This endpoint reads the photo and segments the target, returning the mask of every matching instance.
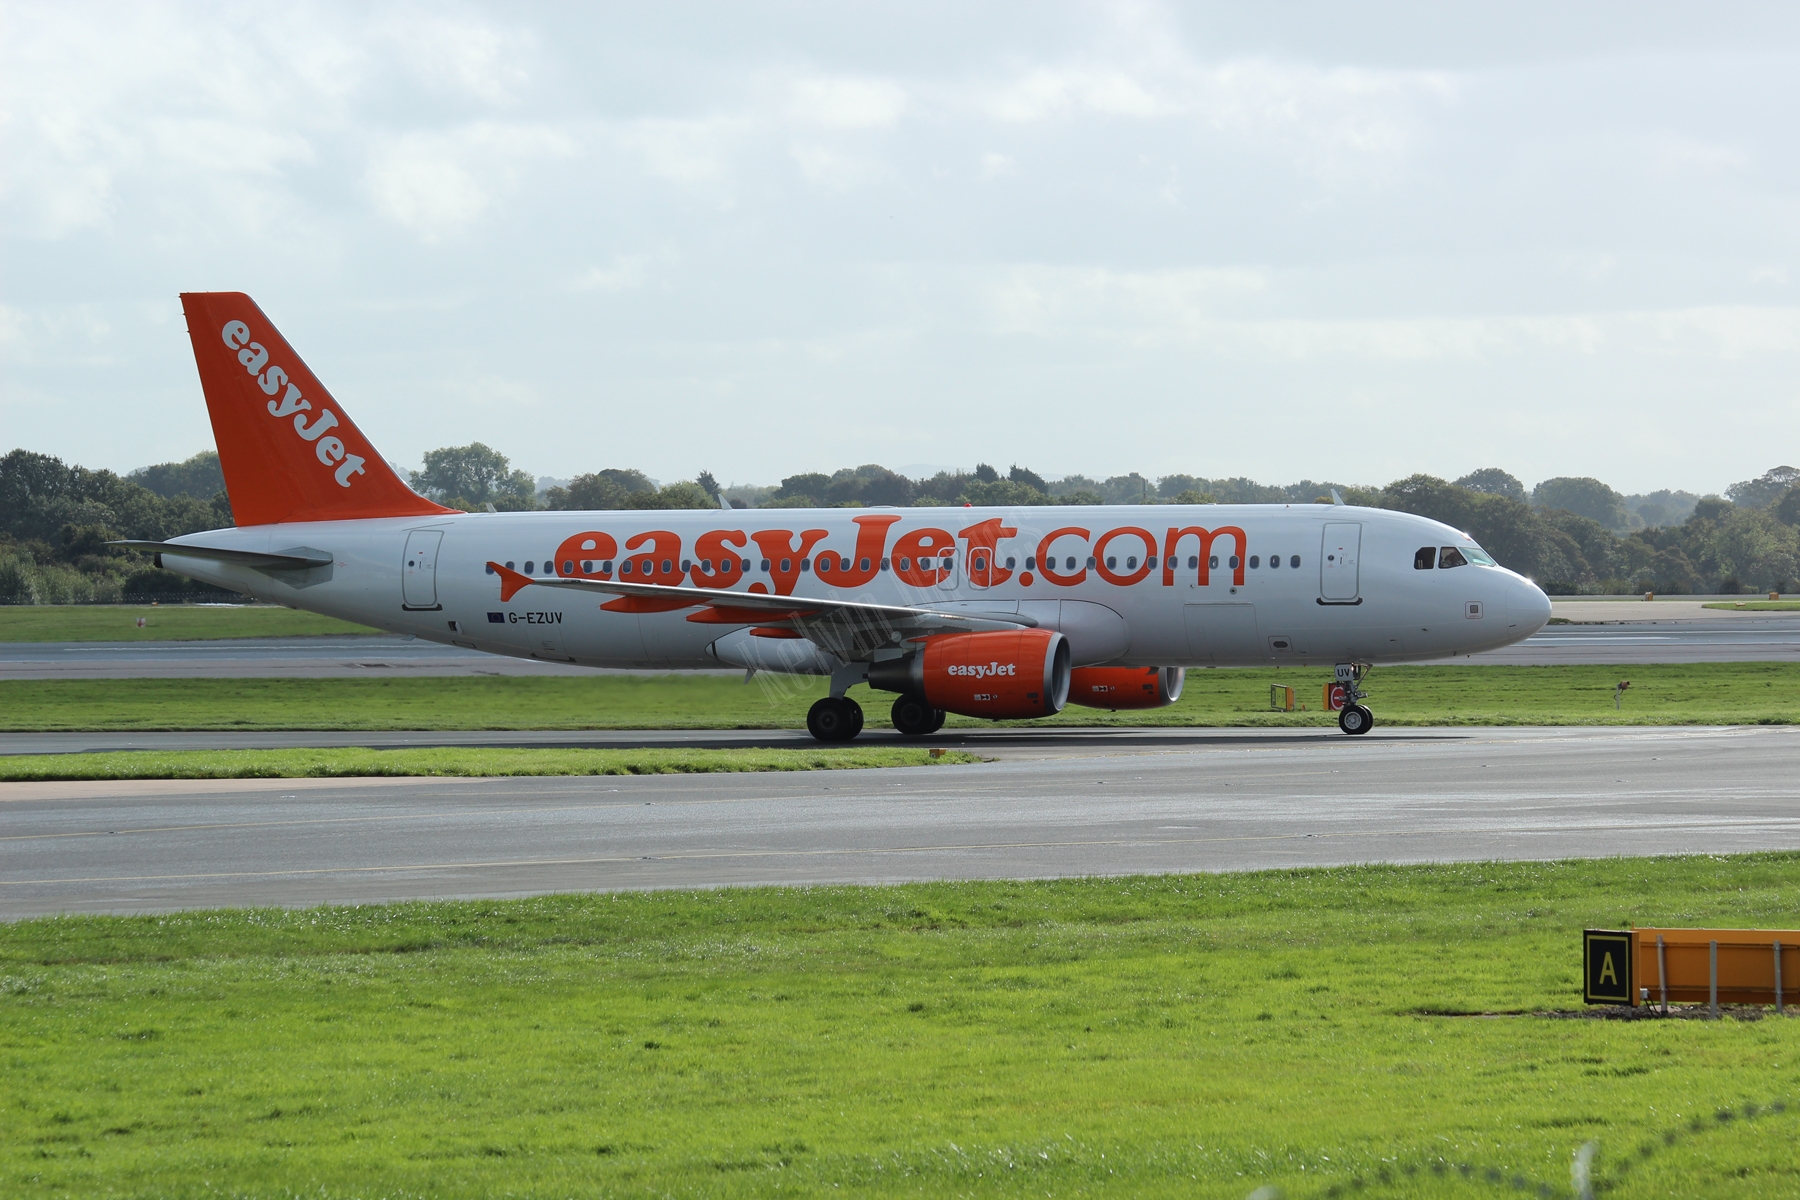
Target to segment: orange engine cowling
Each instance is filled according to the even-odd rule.
[[[922,696],[933,707],[957,714],[994,719],[1030,718],[1056,714],[1068,700],[1071,674],[1069,644],[1061,633],[1040,629],[1025,630],[944,635],[928,638],[921,651],[872,664],[868,678],[871,687]]]
[[[1084,706],[1109,709],[1141,709],[1167,706],[1179,699],[1184,686],[1185,670],[1181,668],[1084,667],[1073,670],[1068,702]]]

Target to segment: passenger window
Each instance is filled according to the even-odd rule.
[[[899,560],[899,570],[904,571],[909,571],[912,565],[910,557],[901,557]]]
[[[486,574],[491,575],[495,574],[495,570],[493,565],[490,562],[485,568]]]
[[[1146,567],[1153,569],[1157,566],[1157,557],[1153,555],[1146,558]]]
[[[706,559],[700,560],[700,568],[703,574],[713,574],[713,564],[712,560]]]
[[[1128,570],[1135,570],[1137,566],[1137,559],[1135,555],[1127,557],[1126,564]]]
[[[1026,570],[1036,570],[1036,561],[1035,556],[1027,556],[1026,560]]]
[[[1108,556],[1106,559],[1106,565],[1109,570],[1116,569],[1117,565],[1117,560],[1116,556]]]
[[[1441,549],[1438,566],[1442,569],[1447,569],[1467,565],[1467,560],[1455,546],[1446,546]]]
[[[1229,558],[1229,568],[1233,570],[1237,569],[1239,565],[1239,560],[1238,556],[1234,555]]]
[[[765,559],[760,561],[760,570],[763,572],[769,572],[771,564],[770,560]]]
[[[1301,558],[1297,555],[1290,556],[1289,565],[1291,569],[1298,569],[1301,565]]]
[[[832,572],[832,560],[822,556],[818,561],[818,571],[823,574]],[[805,560],[802,560],[802,569],[805,570]]]
[[[1016,562],[1016,558],[1010,556],[1006,561],[1005,566],[1007,570],[1011,570],[1015,568]]]
[[[870,559],[866,558],[860,558],[858,570],[865,572],[870,569]],[[846,568],[847,566],[847,560],[846,561]]]
[[[1187,566],[1190,569],[1196,569],[1198,565],[1198,556],[1189,556]]]
[[[799,566],[800,572],[805,573],[809,571],[812,561],[808,558],[801,558]]]
[[[601,573],[610,573],[613,568],[612,560],[603,560],[601,563]]]
[[[1281,557],[1277,555],[1273,555],[1269,557],[1268,564],[1270,569],[1278,569],[1281,565]]]
[[[1208,562],[1209,569],[1217,569],[1219,565],[1219,559],[1217,555],[1211,555]]]
[[[972,561],[973,569],[977,571],[986,571],[987,563],[985,556],[976,556]]]
[[[1248,566],[1252,569],[1258,569],[1260,566],[1260,556],[1251,556],[1248,560]]]
[[[1087,568],[1092,569],[1096,567],[1096,559],[1092,555],[1087,558],[1086,564]]]
[[[782,573],[786,573],[792,570],[792,559],[783,559],[780,563],[780,569]]]
[[[634,569],[632,560],[627,559],[621,563],[620,574],[631,574]]]
[[[516,570],[516,565],[514,561],[508,560],[505,565],[508,570]]]
[[[527,560],[524,566],[524,573],[528,575],[534,574],[534,561],[530,560]]]
[[[574,575],[574,564],[572,560],[565,560],[562,565],[562,574],[567,575]]]
[[[1426,570],[1433,569],[1437,552],[1435,547],[1427,546],[1419,549],[1415,554],[1414,565],[1414,570]]]
[[[742,572],[747,573],[751,571],[752,567],[752,560],[742,560],[741,567]]]
[[[889,570],[890,564],[890,559],[885,557],[880,560],[879,568],[881,571],[885,571]]]
[[[1073,570],[1076,566],[1076,559],[1073,555],[1066,558],[1065,570]]]

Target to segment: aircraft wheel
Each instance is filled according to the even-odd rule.
[[[845,697],[825,697],[815,702],[809,711],[807,719],[808,730],[816,740],[823,742],[848,742],[859,734],[863,725],[863,715],[860,705]]]
[[[1349,705],[1340,711],[1339,722],[1341,731],[1348,735],[1357,736],[1367,733],[1374,723],[1373,715],[1367,707],[1360,705]]]
[[[943,724],[943,711],[932,708],[927,701],[920,697],[911,695],[900,695],[893,704],[891,712],[892,724],[901,734],[911,737],[921,737],[933,732]]]

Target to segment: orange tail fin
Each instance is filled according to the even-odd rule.
[[[183,293],[181,298],[235,521],[240,526],[285,522],[430,515],[454,512],[413,492],[392,470],[252,300],[242,293]]]

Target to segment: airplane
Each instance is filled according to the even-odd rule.
[[[1551,603],[1532,581],[1499,565],[1467,534],[1422,516],[1333,502],[1306,504],[460,512],[417,494],[397,475],[252,300],[242,293],[184,293],[181,298],[236,526],[168,540],[114,542],[154,552],[157,566],[263,600],[476,651],[593,667],[668,670],[734,668],[828,679],[828,694],[810,707],[806,727],[822,743],[858,736],[865,716],[849,687],[894,693],[890,721],[903,736],[934,734],[950,713],[997,720],[1049,717],[1070,704],[1113,710],[1167,706],[1180,698],[1187,669],[1210,667],[1334,667],[1326,696],[1344,734],[1363,735],[1375,724],[1361,684],[1372,665],[1469,655],[1519,642],[1547,624]]]

